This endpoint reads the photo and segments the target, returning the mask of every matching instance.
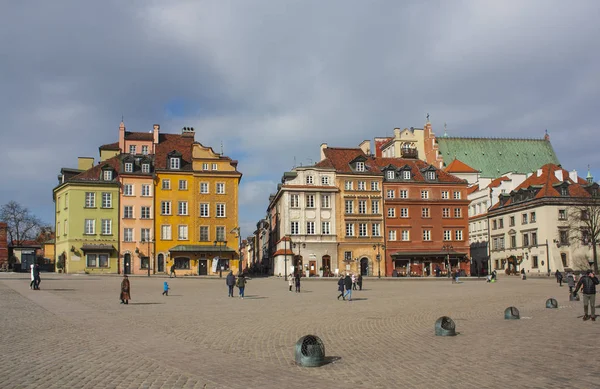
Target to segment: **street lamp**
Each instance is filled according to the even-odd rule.
[[[442,250],[446,251],[447,253],[447,260],[448,268],[447,277],[451,277],[451,264],[449,254],[453,249],[453,246],[449,244],[446,244],[442,246]]]
[[[241,275],[242,271],[242,253],[241,234],[240,227],[236,227],[231,230],[231,233],[235,233],[237,234],[238,242],[239,254],[238,267],[238,271]]]
[[[221,257],[222,247],[227,245],[227,241],[214,240],[214,246],[217,246],[218,244],[219,250],[218,264],[219,268],[219,277],[222,278],[222,271],[223,269],[220,262],[221,261]]]
[[[380,264],[381,258],[380,253],[380,249],[381,247],[384,251],[385,249],[385,245],[381,243],[377,243],[373,245],[373,247],[374,251],[377,247],[377,254],[376,259],[378,263],[378,278],[381,278],[381,269]]]
[[[287,239],[284,240],[284,279],[286,282],[288,278],[287,273],[287,255],[288,257],[287,245],[288,239],[290,243],[290,252],[292,243],[291,237],[288,235],[286,235]]]
[[[152,239],[144,237],[143,237],[141,241],[141,243],[147,243],[147,255],[148,261],[147,265],[148,273],[148,277],[150,277],[151,273],[151,267],[150,265],[151,261],[150,244],[152,241]],[[136,247],[136,252],[138,252],[138,250]]]
[[[301,258],[301,248],[306,248],[306,243],[293,243],[293,247],[296,248],[296,246],[298,246],[299,252],[298,254],[299,260],[303,260]],[[302,269],[301,267],[300,274],[301,276]]]

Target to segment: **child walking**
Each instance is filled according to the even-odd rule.
[[[294,279],[292,274],[291,273],[288,277],[288,282],[289,290],[291,293],[292,289],[292,288],[294,284]]]
[[[167,281],[165,281],[163,285],[163,291],[162,295],[164,295],[168,296],[168,292],[169,290],[170,289]]]

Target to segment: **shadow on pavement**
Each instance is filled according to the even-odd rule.
[[[166,304],[163,302],[149,302],[133,303],[134,302],[125,305],[151,305]]]

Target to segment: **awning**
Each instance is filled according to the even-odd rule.
[[[168,250],[171,252],[206,252],[217,253],[222,252],[220,253],[234,252],[232,253],[238,252],[234,249],[226,246],[202,245],[177,245]]]
[[[84,244],[81,248],[82,251],[111,251],[116,250],[114,246],[113,245],[101,244]]]
[[[450,257],[465,256],[468,254],[454,251],[450,251],[449,253],[445,251],[432,251],[430,252],[396,252],[391,254],[392,257],[446,257],[448,254]]]

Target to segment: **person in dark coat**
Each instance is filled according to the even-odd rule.
[[[357,284],[359,288],[359,290],[362,290],[363,278],[361,274],[359,274],[357,278]]]
[[[36,264],[34,268],[34,288],[35,290],[39,290],[40,289],[39,286],[41,282],[40,271],[40,265],[38,264]]]
[[[340,293],[337,297],[338,301],[341,296],[345,301],[344,290],[344,276],[342,275],[338,281],[337,283],[338,285],[338,290]]]
[[[128,301],[131,299],[130,294],[130,282],[127,275],[125,274],[121,284],[121,292],[120,294],[121,304],[128,304]]]
[[[175,264],[175,263],[173,263],[170,269],[170,278],[175,277],[176,279]]]
[[[242,299],[244,299],[245,286],[247,281],[245,276],[244,273],[239,273],[236,282],[236,286],[238,287],[239,291],[239,297]]]
[[[575,278],[572,272],[569,271],[566,276],[567,282],[569,288],[569,292],[572,293],[575,286]]]
[[[352,287],[353,285],[352,278],[348,273],[344,279],[344,284],[346,291],[344,297],[348,297],[348,301],[351,301],[352,299]]]
[[[579,280],[576,287],[574,292],[575,294],[582,288],[583,299],[584,309],[584,313],[583,320],[585,321],[591,318],[592,321],[595,321],[596,317],[595,312],[595,307],[596,287],[599,283],[598,278],[594,274],[592,270],[588,270],[586,275],[582,276]],[[588,316],[588,305],[591,305],[591,316]]]
[[[559,286],[562,287],[563,276],[561,272],[558,269],[555,274],[557,281],[558,284],[559,282]]]
[[[300,272],[296,272],[295,277],[295,292],[300,293],[300,289],[301,283],[300,279],[301,277]]]
[[[235,297],[233,296],[234,292],[234,287],[236,283],[236,278],[232,271],[230,271],[227,276],[226,279],[226,284],[228,287],[228,297]]]

